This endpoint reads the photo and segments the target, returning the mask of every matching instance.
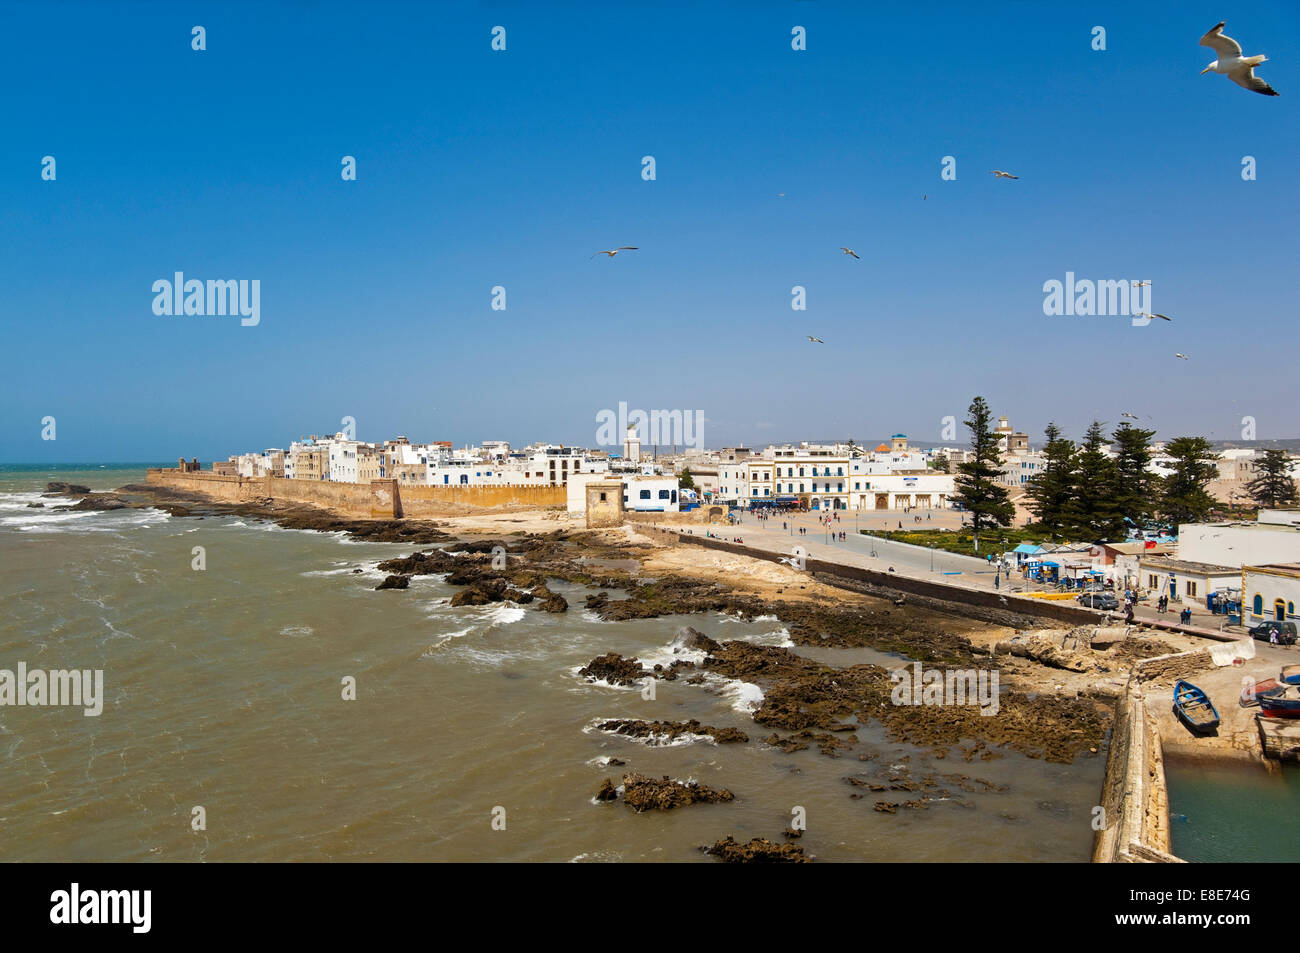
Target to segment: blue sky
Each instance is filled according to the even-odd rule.
[[[1300,196],[1300,8],[1290,3],[759,3],[141,4],[8,4],[0,46],[6,147],[0,153],[0,236],[5,372],[0,379],[0,460],[14,462],[214,458],[356,423],[359,438],[592,442],[604,407],[703,409],[706,444],[837,437],[871,441],[900,430],[928,442],[979,393],[1037,439],[1050,418],[1076,438],[1089,420],[1136,412],[1165,437],[1188,433],[1235,439],[1250,414],[1261,438],[1299,436],[1295,273]],[[1125,317],[1044,317],[1042,284],[1071,270],[1082,279],[1153,279],[1153,308],[1176,319],[1135,329]],[[153,315],[151,283],[178,270],[190,277],[260,279],[262,321]],[[1197,39],[1225,16],[1228,34],[1271,61],[1258,70],[1282,95],[1266,98],[1199,71],[1216,56]],[[592,261],[592,251],[628,244],[640,250]],[[341,156],[357,157],[357,181],[340,179]],[[791,311],[792,286],[807,288],[808,311]],[[1258,180],[1241,180],[1242,155],[1256,156]],[[807,28],[807,51],[790,49],[792,26]],[[957,180],[939,180],[943,156],[957,158]],[[193,25],[206,27],[207,51],[190,50]],[[506,287],[507,311],[489,309],[494,285]],[[655,156],[657,180],[641,180],[641,156]],[[44,416],[57,418],[57,441],[40,440]],[[490,49],[493,26],[506,27],[507,51]],[[44,155],[56,157],[57,181],[41,181]],[[1090,48],[1095,25],[1106,27],[1106,51]]]

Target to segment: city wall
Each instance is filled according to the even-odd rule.
[[[159,468],[147,471],[146,483],[230,503],[274,501],[310,504],[349,517],[386,519],[445,515],[449,506],[488,507],[509,505],[536,506],[564,504],[565,487],[399,487],[395,480],[376,480],[366,484],[333,483],[326,481],[295,480],[269,476],[253,478]]]

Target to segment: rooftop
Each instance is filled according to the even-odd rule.
[[[1209,575],[1240,574],[1241,570],[1234,567],[1198,562],[1179,560],[1160,556],[1139,559],[1140,567]]]

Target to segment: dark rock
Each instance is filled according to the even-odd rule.
[[[803,848],[792,844],[776,844],[764,838],[754,838],[746,844],[741,844],[729,836],[704,849],[704,852],[728,863],[753,863],[766,862],[807,863],[812,859],[805,855]]]
[[[618,792],[611,779],[606,778],[595,796],[598,801],[612,801],[618,799]]]
[[[410,584],[410,576],[393,574],[386,577],[380,584],[375,587],[376,590],[399,589],[407,589]]]
[[[639,813],[651,809],[663,811],[700,802],[707,803],[728,802],[734,800],[734,795],[726,789],[716,790],[695,782],[685,783],[664,776],[658,780],[637,774],[624,775],[624,802]]]
[[[60,481],[47,482],[46,494],[82,495],[91,493],[90,487],[77,484],[72,484]]]

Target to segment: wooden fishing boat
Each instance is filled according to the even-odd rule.
[[[1280,684],[1276,679],[1266,679],[1256,683],[1251,687],[1244,688],[1241,694],[1240,703],[1242,707],[1252,707],[1258,704],[1261,696],[1280,693],[1285,690],[1286,684]]]
[[[1173,699],[1173,712],[1193,733],[1204,733],[1214,730],[1220,723],[1219,714],[1204,691],[1191,683],[1181,679],[1175,684]]]
[[[1292,686],[1288,685],[1277,691],[1264,694],[1258,696],[1261,713],[1265,718],[1300,718],[1300,686]]]
[[[1282,667],[1280,675],[1280,680],[1289,684],[1300,684],[1300,664],[1295,664]]]

